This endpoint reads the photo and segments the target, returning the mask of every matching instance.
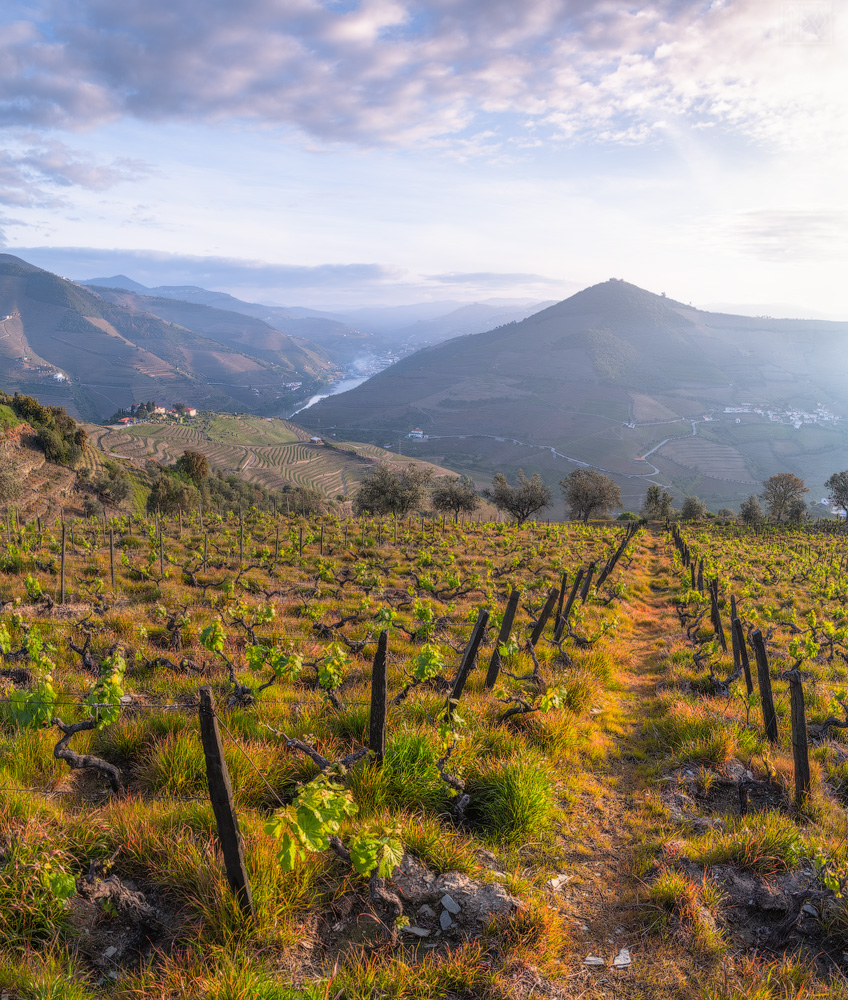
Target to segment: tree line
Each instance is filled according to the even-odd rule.
[[[462,514],[473,514],[485,498],[502,513],[521,523],[549,508],[553,502],[553,491],[536,472],[529,479],[521,469],[512,484],[502,472],[495,475],[491,486],[478,493],[470,477],[447,477],[435,480],[432,470],[412,465],[398,471],[381,464],[367,474],[354,497],[353,504],[355,514],[393,515],[399,517],[427,509],[457,518]],[[808,519],[809,513],[804,497],[809,491],[802,478],[786,471],[763,480],[761,493],[751,495],[741,503],[738,513],[723,507],[715,515],[710,514],[704,501],[696,496],[686,496],[678,509],[669,491],[656,484],[649,485],[638,514],[646,519],[698,521],[713,516],[755,524],[769,520],[780,523],[797,523]],[[606,518],[623,506],[620,488],[610,476],[593,469],[579,467],[558,483],[570,518],[584,520]],[[826,483],[831,504],[848,520],[848,475],[847,471],[832,474]],[[618,516],[623,519],[637,517],[635,513],[624,512]]]

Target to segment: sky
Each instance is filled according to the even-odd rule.
[[[701,307],[848,320],[848,0],[725,0],[620,4],[604,0],[47,0],[3,0],[0,17],[0,249],[75,280],[123,273],[145,285],[197,284],[256,301],[325,309],[448,299],[466,301],[500,297],[552,300],[614,276]]]

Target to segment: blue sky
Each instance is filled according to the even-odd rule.
[[[698,305],[735,304],[778,314],[813,314],[848,319],[848,154],[848,4],[815,0],[723,0],[624,5],[602,0],[191,0],[49,0],[43,3],[5,3],[0,14],[0,239],[5,250],[76,279],[123,272],[145,284],[202,284],[248,298],[323,308],[446,298],[471,300],[496,296],[553,299],[613,275]]]

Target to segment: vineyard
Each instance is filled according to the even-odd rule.
[[[848,551],[842,534],[830,530],[602,524],[457,524],[415,516],[407,520],[297,519],[251,512],[22,523],[10,512],[0,531],[0,996],[170,998],[564,997],[837,998],[846,994],[848,935]],[[279,450],[306,445],[267,442],[254,448],[270,465]]]
[[[124,459],[141,466],[150,461],[172,466],[187,448],[201,452],[215,471],[231,474],[269,489],[279,489],[287,485],[313,489],[330,498],[351,496],[370,468],[379,461],[389,462],[393,467],[400,468],[411,460],[372,445],[355,443],[326,444],[310,442],[308,432],[286,420],[224,414],[199,417],[189,423],[144,423],[119,429],[88,426],[90,447],[86,451],[82,465],[95,472],[104,457]],[[448,470],[420,461],[416,464],[432,467],[436,475],[448,475]]]

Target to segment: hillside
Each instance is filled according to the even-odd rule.
[[[430,319],[422,319],[397,331],[396,338],[403,343],[413,345],[433,344],[457,337],[486,331],[513,322],[518,322],[552,304],[551,302],[508,306],[501,306],[478,302],[464,305],[446,314]]]
[[[409,445],[410,451],[468,472],[537,468],[552,483],[575,467],[572,461],[593,465],[615,474],[631,501],[644,494],[647,478],[671,485],[678,495],[695,491],[715,505],[747,496],[764,477],[780,471],[794,471],[815,485],[845,465],[846,421],[831,418],[848,416],[846,381],[848,323],[757,318],[708,313],[614,279],[585,290],[520,322],[422,350],[349,392],[323,400],[302,414],[302,422],[315,430],[371,440],[399,436],[419,426],[430,440]]]
[[[315,489],[331,499],[352,497],[360,481],[377,462],[384,461],[399,469],[413,460],[372,445],[330,441],[318,443],[310,441],[311,433],[288,421],[230,414],[215,414],[201,417],[187,424],[140,424],[121,429],[89,426],[89,445],[111,459],[123,459],[141,467],[149,460],[171,465],[188,449],[199,451],[206,456],[212,468],[273,490],[288,484]],[[433,465],[434,476],[450,475],[449,470]],[[88,462],[97,462],[95,455]]]
[[[117,301],[129,308],[140,309],[227,343],[241,350],[251,347],[262,349],[269,343],[297,341],[302,348],[314,351],[335,364],[346,365],[362,355],[383,351],[385,347],[383,340],[344,321],[340,317],[326,316],[307,310],[296,310],[244,301],[226,293],[211,291],[195,286],[163,286],[148,288],[121,274],[109,278],[91,279],[81,283],[113,301]],[[246,316],[254,321],[251,326]]]
[[[281,332],[266,322],[237,312],[202,304],[88,285],[98,296],[135,314],[149,314],[219,342],[233,350],[275,364],[287,364],[293,372],[326,373],[332,364],[330,359],[314,345]]]
[[[253,355],[144,311],[127,309],[119,303],[107,301],[82,287],[7,254],[0,254],[0,382],[6,389],[33,395],[49,405],[59,405],[83,419],[99,420],[132,403],[153,398],[168,403],[179,400],[195,407],[225,410],[271,410],[283,407],[284,383],[294,379],[308,386],[319,384],[333,369],[327,359],[294,343],[269,358]]]

